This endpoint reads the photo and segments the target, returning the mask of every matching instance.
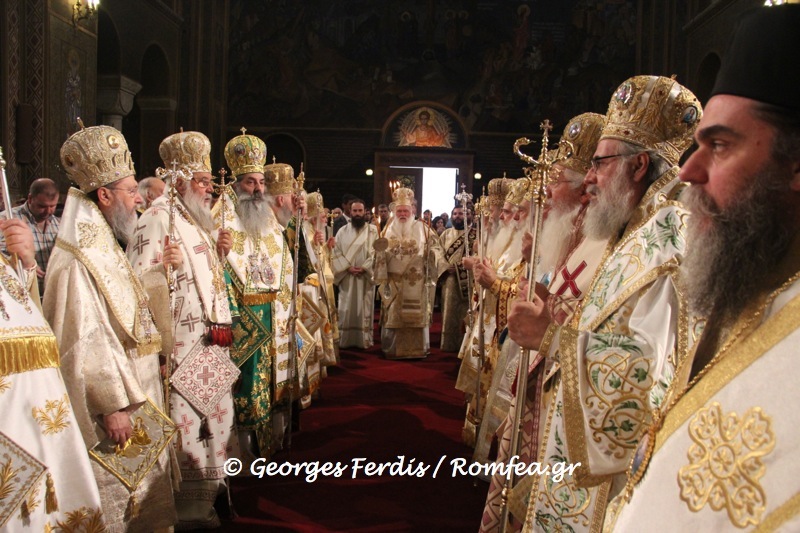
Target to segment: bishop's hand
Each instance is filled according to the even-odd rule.
[[[180,268],[183,263],[183,255],[178,244],[176,243],[171,243],[168,234],[165,238],[165,243],[162,262],[166,266],[168,265],[175,269]]]
[[[132,434],[132,427],[129,415],[125,409],[103,416],[103,422],[109,438],[115,441],[118,445],[123,446],[130,438]]]
[[[36,265],[33,235],[30,229],[26,223],[19,219],[8,219],[0,220],[0,230],[4,234],[7,252],[18,256],[22,263],[23,268],[30,269]]]
[[[508,323],[509,336],[522,347],[527,349],[538,350],[547,329],[552,321],[546,302],[546,294],[541,294],[538,283],[532,302],[525,301],[525,291],[521,290],[517,300],[513,304],[508,317]]]
[[[217,252],[220,258],[225,258],[232,248],[232,235],[230,231],[225,229],[220,229],[218,235],[216,245]]]

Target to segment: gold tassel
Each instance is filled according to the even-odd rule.
[[[47,514],[49,514],[58,511],[58,502],[55,488],[52,476],[48,472],[46,480],[46,484],[45,509]]]
[[[139,503],[136,497],[135,493],[131,493],[129,500],[128,506],[128,510],[127,515],[129,520],[135,519],[139,516],[140,508]]]

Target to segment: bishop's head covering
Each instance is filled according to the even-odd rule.
[[[81,129],[69,137],[61,147],[60,154],[61,163],[69,178],[78,185],[82,192],[88,193],[122,179],[135,174],[134,164],[126,141],[122,133],[110,126],[96,126],[84,128],[81,122]]]
[[[591,166],[591,159],[594,155],[605,121],[605,116],[595,113],[583,113],[571,119],[563,131],[562,138],[573,144],[573,152],[572,156],[558,163],[564,167],[582,174],[586,174]]]
[[[210,154],[211,150],[211,144],[208,138],[202,133],[194,131],[185,132],[181,131],[164,139],[159,146],[159,154],[166,168],[171,170],[173,161],[176,161],[179,166],[193,172],[211,172]]]
[[[224,151],[225,159],[234,177],[244,174],[253,173],[264,173],[264,167],[267,155],[267,149],[264,141],[253,135],[246,134],[246,130],[242,128],[243,134],[235,137],[228,142]]]
[[[671,78],[647,75],[634,76],[622,83],[614,93],[610,102],[600,139],[614,139],[624,141],[649,150],[655,150],[664,159],[672,165],[677,165],[681,155],[693,144],[693,135],[702,115],[702,107],[693,93]]]
[[[778,106],[800,113],[800,38],[800,4],[785,4],[768,7],[758,7],[742,20],[724,57],[711,96],[725,94],[743,97]]]

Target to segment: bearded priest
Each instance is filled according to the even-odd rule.
[[[374,274],[375,283],[380,285],[379,291],[382,301],[382,321],[381,340],[382,350],[387,359],[417,359],[426,357],[429,353],[430,296],[433,289],[431,284],[442,273],[437,270],[437,264],[441,265],[443,261],[441,248],[437,234],[421,221],[413,219],[414,191],[407,188],[399,188],[393,192],[393,208],[394,216],[382,239],[376,241],[376,264]]]

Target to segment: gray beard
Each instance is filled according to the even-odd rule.
[[[597,240],[606,240],[618,236],[632,216],[636,206],[632,201],[635,191],[629,184],[627,179],[623,177],[624,169],[621,165],[619,171],[610,181],[609,189],[600,192],[596,185],[592,185],[587,188],[588,192],[597,194],[588,207],[584,221],[584,232],[587,237]]]
[[[213,231],[215,227],[210,207],[208,207],[204,204],[205,194],[198,194],[189,187],[182,198],[185,206],[197,225],[204,230],[209,233]]]
[[[571,209],[554,206],[543,224],[539,245],[540,255],[538,266],[538,271],[543,274],[547,272],[552,273],[563,259],[569,245],[575,226],[575,220],[581,208],[580,204]]]
[[[138,218],[136,212],[126,212],[125,206],[121,203],[116,203],[112,208],[108,222],[116,239],[125,244],[129,242],[135,231],[138,223]]]
[[[272,211],[266,199],[263,195],[256,196],[245,193],[239,193],[238,198],[237,213],[244,228],[247,234],[251,236],[260,235],[262,230],[267,226],[267,218]]]
[[[713,310],[723,321],[735,318],[746,304],[764,288],[764,278],[786,254],[791,241],[791,230],[785,219],[789,210],[784,199],[788,197],[790,177],[773,165],[768,163],[754,175],[735,203],[723,210],[719,209],[698,186],[690,186],[680,198],[692,213],[687,226],[687,252],[681,268],[686,285],[689,303],[693,311],[706,315]]]

